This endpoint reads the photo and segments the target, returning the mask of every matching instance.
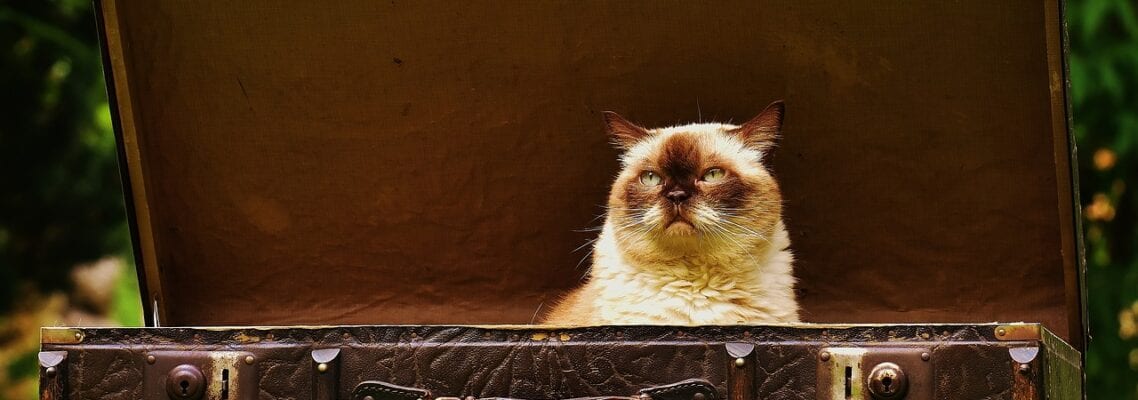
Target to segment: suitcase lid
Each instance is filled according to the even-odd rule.
[[[1038,322],[1082,347],[1082,258],[1059,2],[1019,3],[997,2],[869,4],[837,7],[825,2],[739,2],[729,5],[579,2],[433,4],[350,0],[331,3],[203,2],[102,0],[99,6],[106,64],[148,323],[168,325],[423,323],[528,323],[541,305],[574,286],[586,271],[585,250],[573,251],[595,233],[575,231],[596,225],[618,164],[601,126],[599,111],[613,109],[648,127],[698,120],[743,121],[774,99],[785,99],[788,112],[774,170],[783,190],[805,321],[835,323]]]

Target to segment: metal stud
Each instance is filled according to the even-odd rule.
[[[996,332],[998,336],[1002,337],[1005,336],[1006,336],[1007,332],[1006,329],[1002,328],[998,328]]]
[[[57,368],[55,367],[47,367],[45,371],[46,375],[51,378],[55,377],[57,373]]]
[[[1030,365],[1025,363],[1020,363],[1018,369],[1020,373],[1028,373],[1030,370]]]
[[[251,365],[254,363],[254,357],[251,355],[247,356],[246,356],[244,360],[246,364]]]
[[[323,373],[327,371],[328,369],[328,365],[325,363],[319,363],[317,366],[317,370],[321,373]]]
[[[695,393],[692,398],[692,400],[706,400],[706,395],[702,393]]]
[[[147,363],[150,364],[154,364],[156,361],[156,357],[152,355],[148,355],[146,359]]]
[[[921,353],[921,359],[924,361],[928,361],[932,358],[931,357],[930,353],[926,352],[922,352],[924,353]]]
[[[743,358],[736,358],[735,361],[735,366],[738,367],[743,367],[746,363],[745,359]],[[701,395],[703,394],[698,394]]]
[[[828,352],[821,352],[819,356],[820,360],[824,362],[827,361],[829,361],[831,357],[831,354]]]
[[[80,341],[82,341],[83,337],[83,335],[81,332],[77,332],[74,334],[75,340]]]

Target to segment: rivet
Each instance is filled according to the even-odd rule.
[[[463,399],[466,400],[476,400],[476,397],[472,396],[467,396]]]
[[[1007,332],[1006,329],[1002,328],[998,328],[1000,329],[997,329],[997,335],[1003,337],[1001,336],[1006,336]]]
[[[45,372],[48,377],[54,377],[57,373],[57,368],[55,367],[50,367],[46,368]]]
[[[156,360],[155,356],[151,355],[148,355],[146,359],[148,364],[153,364],[157,361]]]
[[[742,367],[744,366],[746,362],[745,359],[741,358],[736,358],[735,361],[735,366],[738,367]],[[699,396],[704,396],[701,394],[696,394]]]
[[[1024,373],[1026,373],[1030,371],[1030,365],[1025,363],[1021,363],[1018,368],[1019,372]]]
[[[365,396],[364,396],[362,400],[375,400],[373,396],[369,395]]]
[[[80,332],[76,332],[74,335],[75,339],[78,341],[82,341],[83,337],[83,334]]]
[[[706,399],[706,395],[702,393],[695,393],[692,398],[694,400],[704,400]]]
[[[251,355],[247,356],[246,356],[244,360],[246,364],[251,365],[254,363],[254,357]]]
[[[317,366],[317,370],[321,373],[323,373],[327,371],[328,369],[328,365],[325,363],[319,363]]]
[[[931,359],[931,355],[927,352],[923,352],[922,354],[921,352],[921,359],[924,361],[928,361]]]
[[[831,357],[831,354],[828,352],[821,352],[819,356],[820,360],[824,362],[827,361],[829,361]]]
[[[639,400],[650,400],[652,399],[651,395],[647,394],[640,394],[639,396]]]

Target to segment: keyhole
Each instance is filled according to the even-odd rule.
[[[898,365],[887,362],[883,362],[874,367],[867,382],[869,387],[870,393],[874,399],[903,399],[906,391],[907,381],[904,373]]]
[[[845,399],[852,399],[852,367],[848,366],[845,369]]]
[[[194,400],[202,397],[205,380],[198,367],[186,364],[178,366],[171,370],[167,377],[165,385],[167,394],[170,399],[189,399]]]

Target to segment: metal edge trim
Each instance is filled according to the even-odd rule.
[[[1085,384],[1086,380],[1083,365],[1085,354],[1080,352],[1069,343],[1051,332],[1045,330],[1041,339],[1045,352],[1045,366],[1047,399],[1086,399]],[[1077,374],[1079,379],[1071,379],[1070,374]],[[1068,385],[1073,383],[1078,386],[1073,388]]]
[[[102,57],[104,78],[109,101],[113,131],[115,135],[122,189],[128,221],[140,292],[145,326],[158,327],[158,317],[165,317],[162,309],[156,309],[162,296],[162,290],[152,229],[152,221],[147,200],[147,194],[137,139],[138,139],[128,80],[126,76],[123,46],[119,28],[116,0],[94,0],[97,27]]]
[[[1039,340],[1043,337],[1041,331],[1045,330],[1040,324],[1009,324],[996,326],[993,331],[996,338],[1001,341],[1010,341]]]
[[[41,329],[41,344],[80,344],[86,336],[81,329],[75,328],[65,328],[45,327]]]

